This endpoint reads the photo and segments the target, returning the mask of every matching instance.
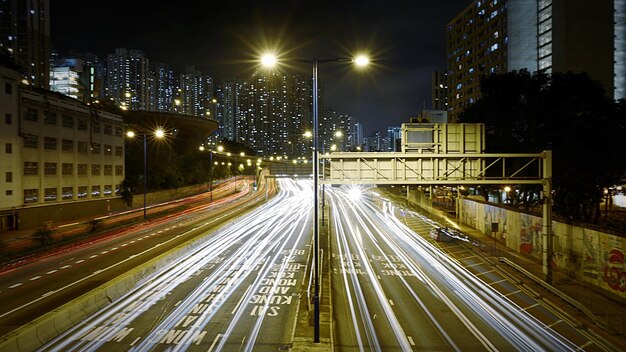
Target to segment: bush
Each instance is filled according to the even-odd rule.
[[[33,240],[39,242],[40,245],[43,246],[49,243],[52,239],[52,235],[53,231],[50,229],[46,227],[41,227],[43,228],[40,228],[35,232],[32,235]]]

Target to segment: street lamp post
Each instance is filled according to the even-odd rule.
[[[318,156],[318,84],[318,65],[323,63],[336,62],[352,62],[359,66],[364,66],[369,63],[369,59],[364,56],[359,56],[353,59],[351,58],[343,58],[321,59],[314,58],[311,60],[294,60],[300,62],[312,63],[312,68],[313,112],[313,171],[314,209],[314,269],[314,343],[320,343],[320,318],[319,295],[319,227],[318,174],[319,165]],[[274,66],[277,62],[276,57],[270,54],[266,54],[261,59],[262,64],[266,66]]]
[[[145,133],[143,133],[143,148],[144,170],[143,201],[143,214],[144,220],[147,219],[147,137]]]
[[[142,131],[141,134],[143,138],[143,160],[144,164],[143,173],[144,174],[143,181],[143,216],[144,220],[147,219],[147,133],[146,131]],[[164,138],[165,134],[164,129],[158,128],[153,132],[155,137],[158,139]],[[134,131],[127,131],[126,134],[128,138],[134,138],[136,134]]]

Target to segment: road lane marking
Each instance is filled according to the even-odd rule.
[[[59,270],[56,269],[52,270],[48,272],[45,273],[47,274],[52,274],[58,271]]]
[[[394,306],[394,304],[393,300],[390,299],[389,302],[391,306]]]
[[[479,276],[485,274],[494,272],[496,270],[491,270],[487,271],[480,272],[476,274],[475,275],[475,276]]]
[[[154,248],[149,248],[139,253],[134,255],[133,255],[126,259],[119,261],[112,265],[101,270],[99,270],[91,274],[69,284],[54,291],[54,293],[60,292],[68,288],[76,285],[82,282],[90,279],[99,273],[113,268],[118,266],[128,261],[133,258],[142,254],[150,252]],[[13,309],[2,314],[0,314],[0,318],[2,318],[42,300],[42,299],[46,297],[40,297]],[[185,235],[195,230],[188,230],[180,235]],[[173,237],[163,243],[167,243],[175,240],[175,238]],[[69,265],[65,267],[70,267]]]
[[[503,294],[503,296],[506,296],[504,297],[511,295],[516,294],[520,292],[521,292],[521,290],[517,290],[517,291],[510,292],[506,294]]]
[[[522,308],[522,310],[526,310],[531,309],[535,307],[541,305],[538,303],[534,303],[536,304],[533,304],[529,306]]]
[[[488,284],[489,285],[494,285],[508,280],[504,279],[500,279],[502,280],[495,281]]]
[[[138,337],[129,345],[132,346],[142,338],[140,337]]]
[[[230,315],[235,314],[236,310],[237,311],[243,300],[246,296],[252,287],[252,285],[249,285],[248,287],[236,305]]]
[[[43,294],[41,297],[44,298],[55,293],[57,291],[50,291],[48,292]]]
[[[564,321],[560,319],[556,321],[546,326],[551,327],[552,327]]]
[[[88,258],[92,259],[95,258],[99,255],[95,254],[97,255],[93,255]]]
[[[16,284],[15,284],[11,286],[8,287],[11,289],[18,287],[22,285],[22,283],[18,283]]]
[[[212,352],[213,348],[214,348],[218,341],[223,335],[224,334],[217,334],[217,335],[213,342],[209,348],[207,352]]]
[[[34,281],[42,277],[40,276],[37,276],[33,277],[28,280],[33,281]]]
[[[415,346],[416,345],[412,337],[407,335],[407,338],[411,346]]]
[[[464,266],[467,268],[480,265],[482,265],[484,264],[480,262],[478,263],[470,264]],[[466,258],[462,258],[461,260],[468,259]]]
[[[125,243],[120,246],[124,247],[128,245],[128,244],[129,243]]]
[[[102,252],[100,253],[102,254],[106,254],[110,251],[107,250]]]
[[[76,260],[75,264],[78,264],[83,262],[86,261],[82,259],[77,261]]]
[[[71,267],[71,265],[66,265],[60,268],[62,271],[62,269],[66,269]]]

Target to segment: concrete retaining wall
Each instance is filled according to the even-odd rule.
[[[626,246],[626,239],[623,235],[604,232],[594,229],[553,221],[552,226],[554,237],[554,263],[557,269],[582,282],[586,282],[622,299],[626,300],[626,264],[625,260]],[[498,223],[497,240],[505,244],[509,248],[521,254],[531,256],[539,260],[543,249],[541,240],[542,222],[541,217],[495,206],[468,199],[462,199],[460,203],[460,221],[480,231],[487,236],[492,236],[492,223]]]

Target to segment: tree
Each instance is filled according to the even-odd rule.
[[[488,152],[538,152],[545,150],[553,150],[553,182],[555,211],[566,218],[597,222],[604,188],[624,182],[626,171],[626,145],[624,135],[626,128],[626,116],[623,101],[617,103],[606,97],[605,92],[599,82],[592,80],[584,73],[531,74],[525,70],[486,77],[481,80],[481,98],[461,113],[459,122],[484,122],[486,127]]]

